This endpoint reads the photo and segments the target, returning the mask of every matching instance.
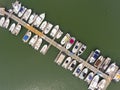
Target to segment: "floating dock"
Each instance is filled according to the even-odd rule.
[[[74,59],[78,61],[80,64],[81,62],[85,65],[84,66],[88,68],[95,73],[100,75],[102,78],[106,79],[107,82],[104,89],[102,90],[106,90],[106,89],[111,82],[112,79],[113,78],[104,73],[99,70],[93,66],[89,64],[86,60],[83,60],[83,59],[79,57],[74,54],[70,54],[72,53],[64,47],[59,44],[58,43],[53,40],[55,39],[51,39],[41,32],[32,26],[25,22],[21,19],[20,19],[13,14],[11,14],[6,11],[5,10],[4,8],[0,8],[0,15],[4,15],[9,16],[9,18],[13,19],[15,21],[20,24],[28,30],[37,35],[46,41],[51,45],[55,47],[61,51],[59,52],[62,52],[66,54],[68,56],[72,57],[72,59]],[[62,56],[61,56],[62,58],[64,57]]]

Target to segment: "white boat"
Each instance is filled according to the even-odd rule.
[[[0,26],[2,27],[5,21],[5,17],[2,17],[0,20]]]
[[[83,63],[80,63],[76,68],[73,73],[73,76],[74,74],[77,78],[79,76],[81,72],[84,67]]]
[[[21,28],[21,25],[20,24],[16,25],[16,26],[12,32],[11,33],[17,36],[20,32]]]
[[[86,51],[87,46],[83,44],[78,51],[78,54],[77,55],[79,56],[84,53],[85,49]]]
[[[120,68],[115,75],[113,79],[114,80],[117,82],[119,82],[120,80]]]
[[[83,80],[87,75],[88,71],[88,68],[84,68],[82,72],[80,73],[79,78]]]
[[[57,36],[56,34],[56,39],[59,39],[63,34],[63,32],[59,29]]]
[[[96,49],[91,57],[90,56],[89,63],[93,64],[91,63],[93,63],[99,58],[100,54],[100,50]]]
[[[58,65],[62,65],[61,64],[64,60],[66,56],[65,54],[61,53],[59,57],[55,59],[55,61]]]
[[[25,12],[27,9],[26,7],[22,6],[19,11],[18,16],[18,17],[22,17]]]
[[[75,40],[74,36],[73,38],[72,36],[69,41],[66,45],[66,49],[70,49],[73,44],[74,44]]]
[[[22,40],[23,40],[23,42],[27,43],[30,38],[32,34],[30,31],[27,31]]]
[[[30,16],[32,12],[32,10],[31,9],[27,9],[24,14],[22,18],[22,20],[23,18],[26,22]]]
[[[28,21],[29,24],[32,24],[34,21],[37,15],[34,13],[30,16],[30,17]]]
[[[67,43],[67,42],[70,38],[70,34],[68,32],[63,38],[61,41],[61,45],[63,45]]]
[[[42,38],[39,38],[35,44],[34,47],[35,50],[38,50],[40,47],[42,43]]]
[[[77,53],[82,44],[81,42],[77,41],[74,46],[72,50],[73,53]]]
[[[65,61],[63,62],[62,67],[66,69],[67,69],[67,68],[71,62],[72,60],[72,58],[71,57],[67,57]]]
[[[106,73],[109,75],[112,75],[113,71],[114,72],[116,68],[116,63],[112,63],[107,69],[105,72]]]
[[[48,23],[43,32],[45,33],[43,34],[48,34],[52,28],[54,26],[50,23]]]
[[[38,35],[34,35],[29,42],[29,46],[30,45],[33,47],[36,42],[38,38]]]
[[[51,31],[50,35],[51,37],[55,37],[56,36],[58,31],[59,31],[59,25],[58,25],[54,26],[54,27]]]
[[[89,85],[92,80],[94,76],[94,73],[92,72],[90,72],[87,76],[84,81],[86,81]]]
[[[8,19],[10,18],[6,19],[3,25],[3,27],[7,29],[10,23],[10,19]]]
[[[13,32],[14,28],[15,30],[16,24],[14,23],[10,26],[9,31],[12,32]]]
[[[39,27],[42,22],[43,21],[45,17],[45,13],[43,13],[39,15],[34,22],[34,24],[32,24],[36,27]]]
[[[110,63],[111,62],[111,58],[107,57],[100,67],[100,68],[101,71],[105,71]]]
[[[40,26],[40,30],[44,31],[44,30],[47,25],[47,21],[44,21]]]
[[[43,53],[43,55],[46,51],[48,47],[48,45],[44,45],[40,51],[40,53]]]
[[[72,71],[75,67],[77,65],[77,61],[75,60],[73,60],[68,67],[68,70]]]
[[[13,11],[16,15],[19,11],[21,7],[21,3],[19,3],[19,1],[14,2],[16,3],[12,3]]]
[[[94,64],[94,68],[95,66],[96,68],[100,66],[104,61],[104,57],[101,55],[96,61]]]
[[[98,81],[99,83],[99,77],[100,79],[99,75],[98,75],[94,76],[94,77],[90,84],[88,88],[90,90],[95,90],[97,87]]]
[[[97,88],[97,90],[103,90],[105,87],[107,81],[104,79],[103,79],[98,83]]]

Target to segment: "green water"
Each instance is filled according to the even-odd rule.
[[[76,37],[76,39],[81,41],[86,44],[88,48],[87,48],[86,52],[81,56],[86,59],[92,49],[93,51],[95,48],[99,48],[104,56],[110,56],[119,66],[120,64],[120,56],[119,54],[120,44],[119,40],[120,36],[120,24],[119,26],[120,20],[120,0],[19,0],[28,8],[32,8],[35,12],[40,13],[45,12],[46,14],[46,19],[55,25],[55,24],[59,24],[62,30],[66,33],[66,32],[70,32],[71,35]],[[21,29],[23,30],[20,34],[20,35],[16,37],[9,33],[8,30],[4,30],[3,28],[0,28],[0,83],[0,90],[87,90],[87,85],[84,81],[80,80],[79,79],[72,76],[71,72],[68,71],[57,65],[53,62],[58,52],[57,48],[51,47],[50,49],[46,55],[45,56],[36,51],[27,44],[24,44],[21,39],[26,31],[27,30]],[[13,0],[0,0],[0,6],[3,6],[9,8]],[[119,90],[120,86],[120,83],[114,83],[112,82],[110,86],[106,89],[109,90]]]

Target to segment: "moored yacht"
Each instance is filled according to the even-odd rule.
[[[45,13],[43,13],[39,15],[34,22],[34,24],[32,24],[36,27],[39,27],[42,22],[43,21],[45,17]]]
[[[120,80],[120,68],[115,75],[113,79],[114,80],[117,82],[119,82]]]
[[[22,17],[25,12],[27,9],[26,7],[22,6],[19,11],[18,16],[18,17]]]
[[[80,56],[82,54],[84,54],[82,53],[86,50],[87,46],[84,44],[83,44],[78,51],[78,54],[76,55]]]
[[[3,27],[7,29],[10,23],[10,19],[8,18],[7,18],[4,23],[3,26]]]
[[[73,38],[72,36],[69,41],[66,45],[66,49],[70,49],[73,44],[74,44],[75,40],[74,36]]]
[[[104,79],[103,79],[98,83],[97,88],[97,90],[103,90],[105,87],[107,81]]]
[[[24,41],[22,42],[26,42],[24,43],[28,42],[28,41],[30,38],[32,34],[30,31],[27,31],[22,40]]]
[[[79,78],[83,80],[87,75],[88,71],[88,68],[84,68],[82,72],[80,73]]]
[[[77,53],[82,44],[81,42],[77,41],[74,46],[72,50],[73,53]]]
[[[32,10],[31,9],[27,9],[24,14],[22,18],[22,20],[23,18],[26,22],[30,16],[32,12]]]
[[[90,64],[91,62],[91,64],[95,62],[98,58],[100,55],[100,50],[96,49],[92,56],[91,57],[89,61]]]
[[[67,69],[67,68],[71,62],[72,60],[72,58],[71,57],[67,57],[65,61],[63,62],[62,67],[66,69]]]
[[[50,23],[48,23],[43,32],[45,33],[43,34],[48,34],[52,28],[54,26]]]
[[[5,21],[5,17],[1,17],[0,22],[0,26],[2,27]]]
[[[56,36],[56,39],[59,39],[63,34],[63,33],[59,28],[59,30]]]
[[[73,76],[74,74],[77,78],[79,76],[81,72],[84,67],[83,63],[80,63],[76,68],[73,73]]]
[[[101,55],[96,61],[94,64],[94,65],[96,68],[100,66],[104,61],[104,57]]]
[[[99,83],[99,77],[100,79],[99,75],[98,75],[94,76],[94,77],[90,84],[88,88],[90,90],[95,90],[97,87],[98,81]]]
[[[10,26],[9,31],[12,32],[13,32],[14,28],[15,30],[16,24],[14,23]]]
[[[77,61],[75,60],[73,60],[68,67],[68,70],[72,71],[76,66],[77,65]]]
[[[38,38],[38,35],[34,35],[29,42],[29,46],[30,45],[33,47],[36,42]]]
[[[105,72],[106,73],[110,76],[114,73],[112,72],[115,72],[117,65],[116,67],[116,63],[112,63],[107,69]]]
[[[21,3],[19,3],[19,1],[14,2],[16,3],[12,3],[13,11],[16,15],[19,11],[21,7]]]
[[[69,40],[70,38],[70,34],[68,32],[63,38],[61,41],[61,45],[62,45],[66,44]]]
[[[47,21],[46,21],[42,22],[42,24],[40,26],[40,30],[44,31],[44,30],[47,25]]]
[[[20,24],[16,25],[16,27],[14,29],[11,33],[17,36],[20,32],[21,30],[21,25]]]
[[[40,51],[40,53],[45,54],[46,50],[47,50],[48,46],[49,45],[45,44]]]
[[[42,43],[42,38],[39,37],[34,46],[34,49],[37,50],[39,49]]]
[[[87,76],[84,81],[86,81],[89,85],[92,80],[94,76],[94,73],[92,72],[90,72]]]
[[[107,57],[100,67],[101,72],[102,71],[105,71],[109,65],[111,61],[111,58]]]
[[[58,25],[54,26],[54,27],[51,31],[50,35],[51,37],[55,37],[55,34],[56,36],[59,29],[59,25]]]
[[[37,16],[34,12],[30,17],[28,21],[29,24],[32,24]]]

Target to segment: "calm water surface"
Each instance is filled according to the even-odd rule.
[[[59,24],[61,28],[66,34],[67,32],[71,33],[71,35],[76,37],[76,39],[81,41],[86,44],[88,48],[87,49],[86,51],[81,57],[86,59],[92,49],[93,50],[99,48],[104,56],[109,56],[111,57],[113,61],[117,62],[118,65],[120,65],[120,44],[119,40],[120,36],[120,0],[20,0],[27,8],[31,8],[34,12],[40,13],[45,12],[46,14],[46,20],[49,21],[54,24],[54,25]],[[27,44],[22,43],[22,38],[26,31],[23,27],[22,32],[16,37],[11,34],[6,30],[2,28],[0,28],[0,90],[87,90],[87,85],[84,81],[80,80],[79,79],[72,76],[71,72],[68,71],[63,69],[63,68],[58,66],[53,62],[56,56],[59,51],[55,48],[51,47],[47,54],[45,56],[36,51]],[[3,6],[7,8],[10,8],[12,0],[0,0],[0,6]],[[119,90],[120,86],[120,83],[115,83],[113,82],[108,88],[107,90]]]

